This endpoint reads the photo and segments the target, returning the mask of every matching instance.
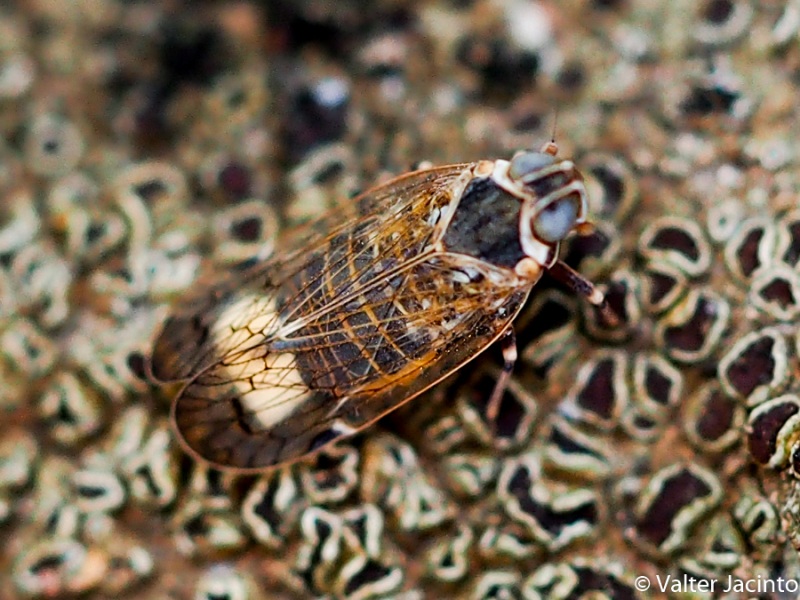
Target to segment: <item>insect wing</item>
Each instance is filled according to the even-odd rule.
[[[226,348],[226,352],[236,352],[236,341],[222,339],[227,335],[220,326],[220,320],[223,314],[230,309],[232,304],[237,303],[241,323],[258,318],[263,312],[263,303],[268,302],[274,286],[270,283],[271,262],[235,276],[228,275],[220,282],[207,286],[199,285],[189,294],[181,299],[181,303],[166,320],[154,344],[149,363],[150,373],[158,382],[170,382],[187,380],[220,360],[220,347]],[[239,289],[258,289],[264,298],[250,294],[247,303],[237,298]],[[239,343],[247,343],[240,334],[237,339]]]
[[[372,188],[350,200],[340,202],[336,208],[309,222],[288,230],[281,235],[277,246],[281,251],[274,261],[274,269],[286,276],[298,270],[311,250],[325,244],[326,240],[343,233],[364,219],[373,218],[385,219],[384,224],[388,225],[392,220],[417,203],[421,194],[425,194],[427,190],[447,190],[453,181],[463,176],[466,170],[470,168],[471,163],[462,163],[415,171],[398,176],[390,181]],[[379,231],[375,230],[372,235],[378,235]]]
[[[393,180],[388,184],[375,187],[312,222],[301,225],[283,234],[277,244],[278,254],[265,262],[240,272],[223,275],[221,281],[200,281],[193,291],[183,298],[166,322],[155,342],[150,362],[150,370],[155,379],[162,382],[187,380],[217,362],[224,362],[226,354],[236,353],[238,345],[247,341],[234,331],[230,334],[234,339],[220,339],[220,319],[233,305],[237,305],[239,325],[254,322],[264,323],[265,307],[270,306],[270,298],[282,284],[307,266],[308,257],[318,255],[327,245],[327,240],[361,224],[368,225],[362,235],[366,247],[380,232],[381,228],[402,220],[406,210],[415,203],[422,189],[447,189],[453,181],[463,174],[467,164],[456,164],[406,174]],[[296,312],[302,312],[304,307],[297,303]],[[217,329],[217,337],[211,335]]]
[[[498,306],[500,316],[488,312],[477,297],[450,304],[449,319],[443,319],[443,310],[388,315],[356,332],[364,342],[357,356],[351,355],[352,328],[347,325],[348,317],[360,315],[327,313],[309,325],[313,332],[292,338],[290,343],[278,343],[227,355],[224,361],[200,373],[184,390],[173,406],[173,418],[186,446],[197,456],[216,465],[243,470],[258,470],[299,459],[336,440],[351,435],[444,378],[486,348],[506,330],[527,295],[527,290],[504,295],[483,297]],[[401,348],[395,350],[405,361],[380,361],[377,354],[394,350],[386,332],[401,325],[406,331],[426,331],[422,337],[408,338],[404,347],[402,334],[390,339]],[[375,335],[376,328],[383,328],[383,333]],[[313,333],[324,329],[325,335]]]
[[[527,292],[484,284],[465,294],[462,283],[452,276],[463,257],[419,258],[423,247],[429,242],[432,228],[427,222],[433,204],[446,205],[466,172],[463,164],[405,175],[354,200],[366,214],[335,226],[336,218],[323,219],[335,232],[324,239],[318,235],[319,225],[303,236],[312,246],[288,252],[245,274],[239,287],[234,280],[199,293],[168,321],[154,348],[154,373],[164,379],[190,379],[173,404],[173,419],[186,447],[200,458],[220,466],[252,471],[295,460],[363,427],[441,379],[489,345],[508,326]]]

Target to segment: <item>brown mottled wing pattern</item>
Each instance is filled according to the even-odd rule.
[[[372,213],[335,229],[333,234],[287,262],[274,262],[251,277],[252,286],[232,291],[207,291],[207,305],[173,317],[157,342],[153,358],[168,357],[178,342],[172,338],[181,327],[197,333],[197,324],[204,320],[195,347],[186,349],[162,371],[187,376],[190,380],[173,405],[173,418],[185,444],[193,453],[214,464],[245,470],[261,469],[298,459],[339,438],[352,434],[447,375],[484,349],[508,327],[529,289],[496,284],[503,276],[471,282],[458,272],[465,257],[423,253],[433,230],[427,222],[432,206],[447,203],[450,184],[464,169],[453,167],[410,175],[388,189],[377,188],[384,200],[368,199]]]
[[[403,210],[414,204],[421,189],[432,188],[445,188],[470,165],[457,164],[433,169],[413,172],[395,179],[391,187],[379,186],[351,200],[342,202],[342,206],[312,222],[283,233],[277,245],[277,255],[264,263],[241,272],[220,275],[217,283],[198,286],[182,299],[166,322],[154,346],[150,362],[151,372],[156,379],[163,382],[186,380],[220,360],[218,348],[226,346],[224,340],[212,340],[211,331],[222,314],[244,289],[265,296],[273,295],[284,281],[291,278],[305,267],[309,257],[324,251],[329,239],[371,215],[385,218],[387,223],[403,220]],[[253,298],[252,306],[241,306],[241,321],[257,318],[263,308],[263,298]],[[366,244],[380,233],[380,224],[372,220],[375,230],[366,234]],[[300,302],[296,304],[297,312],[307,312]],[[394,218],[386,217],[396,209]]]
[[[472,166],[468,162],[411,172],[393,179],[391,186],[379,185],[349,200],[340,202],[337,208],[312,221],[285,232],[280,237],[277,246],[279,252],[274,261],[273,269],[285,277],[290,276],[301,268],[309,252],[330,238],[347,230],[364,218],[372,216],[386,219],[387,225],[393,221],[389,216],[396,212],[400,213],[418,202],[421,190],[446,188],[451,182],[463,174],[465,170]]]

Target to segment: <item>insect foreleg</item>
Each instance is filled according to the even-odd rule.
[[[598,307],[606,323],[611,327],[619,325],[620,321],[619,317],[609,305],[603,293],[598,289],[589,281],[561,260],[558,260],[548,271],[549,274],[572,290],[578,295],[585,297],[588,302]]]

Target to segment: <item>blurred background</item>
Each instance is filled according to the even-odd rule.
[[[725,589],[729,576],[774,582],[758,598],[795,598],[798,578],[800,443],[800,244],[798,87],[800,83],[800,4],[796,1],[511,0],[237,1],[10,0],[0,4],[0,569],[0,598],[419,599],[657,598],[656,576],[694,577]],[[181,452],[168,425],[168,407],[175,390],[150,386],[144,371],[154,334],[174,303],[198,279],[264,260],[276,250],[276,234],[421,163],[444,164],[510,156],[520,148],[536,148],[553,138],[586,177],[596,232],[563,248],[567,262],[603,287],[623,322],[612,330],[557,283],[542,281],[517,325],[521,355],[494,430],[486,423],[486,403],[500,364],[498,350],[360,435],[304,463],[256,477],[232,477],[195,463]],[[653,581],[651,590],[636,589],[641,574]]]

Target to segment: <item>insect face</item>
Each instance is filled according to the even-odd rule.
[[[508,164],[507,180],[523,202],[520,217],[520,243],[527,256],[534,259],[544,268],[550,268],[557,259],[559,245],[572,231],[586,222],[587,208],[587,196],[582,176],[570,160],[557,160],[555,144],[550,143],[540,152],[525,151],[517,153]]]
[[[408,173],[367,192],[336,214],[330,215],[279,243],[282,254],[243,273],[206,287],[200,285],[168,319],[153,348],[150,371],[161,380],[183,380],[186,384],[173,403],[173,422],[185,448],[200,459],[222,468],[254,472],[297,460],[334,441],[353,434],[451,374],[500,339],[506,364],[491,401],[493,413],[516,358],[512,322],[545,269],[595,304],[603,304],[603,294],[558,259],[559,242],[586,224],[586,192],[580,175],[571,161],[556,159],[556,146],[550,143],[540,152],[521,152],[511,159],[452,165]]]

